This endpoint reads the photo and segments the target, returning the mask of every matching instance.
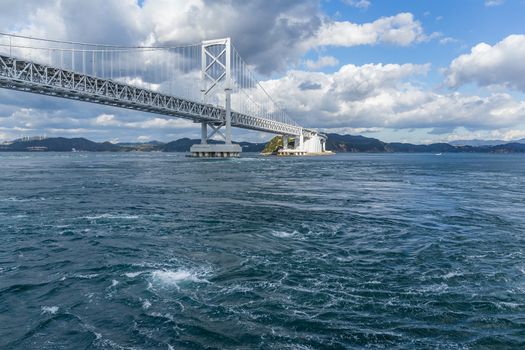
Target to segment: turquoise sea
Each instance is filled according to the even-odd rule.
[[[331,157],[281,158],[244,154],[240,160],[198,160],[171,153],[0,153],[0,349],[525,349],[525,159],[523,155],[435,154],[339,154]]]

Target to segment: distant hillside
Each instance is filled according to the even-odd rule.
[[[457,153],[461,152],[466,153],[520,153],[525,152],[525,144],[517,143],[513,143],[501,144],[493,146],[456,146],[446,143],[438,143],[426,145],[417,145],[406,143],[400,143],[394,142],[390,143],[386,143],[374,138],[369,138],[361,136],[331,134],[327,134],[328,138],[326,144],[326,149],[336,152],[371,152],[380,153],[384,152],[399,153]]]
[[[153,151],[170,152],[189,152],[191,146],[200,143],[201,140],[185,138],[170,142],[165,144],[157,141],[142,143],[125,143],[113,144],[109,142],[98,143],[82,138],[73,138],[71,139],[59,137],[57,138],[50,138],[38,140],[16,140],[8,144],[0,144],[0,151],[9,152],[49,151],[56,152],[70,152],[73,150],[79,151],[100,152],[128,152],[132,151],[147,152]],[[261,152],[266,144],[264,143],[238,142],[242,148],[244,152]],[[209,140],[210,144],[221,143],[217,141]]]
[[[326,142],[326,149],[331,151],[338,152],[387,152],[386,143],[383,142],[377,139],[360,136],[346,135],[342,135],[331,133],[327,134],[328,138]]]
[[[57,138],[50,138],[39,140],[22,141],[18,140],[8,145],[0,145],[0,151],[9,151],[22,152],[34,150],[64,152],[69,152],[74,149],[78,151],[103,152],[110,152],[121,151],[120,147],[109,142],[98,143],[82,138],[73,138],[69,139],[67,138],[59,137]]]
[[[485,146],[494,146],[507,144],[512,143],[516,143],[525,144],[525,139],[513,140],[514,141],[494,140],[482,140],[475,139],[471,140],[461,140],[451,141],[450,144],[454,146],[472,146],[476,147]]]
[[[109,142],[98,143],[82,138],[59,138],[35,139],[26,139],[16,140],[9,143],[0,144],[0,151],[11,152],[45,151],[62,152],[80,151],[99,152],[128,152],[132,151],[141,152],[188,152],[192,145],[200,143],[198,139],[184,138],[166,143],[156,141],[144,143],[127,143],[113,144]],[[387,153],[457,153],[461,152],[480,153],[525,153],[525,143],[516,142],[491,146],[456,146],[445,143],[439,143],[427,145],[417,145],[406,143],[386,143],[377,139],[360,136],[332,134],[327,135],[326,149],[337,153],[352,152]],[[280,137],[274,137],[269,143],[239,142],[244,152],[262,152],[265,147],[275,150],[282,146]],[[220,142],[211,140],[209,144],[215,144]]]

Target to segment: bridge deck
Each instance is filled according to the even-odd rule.
[[[106,105],[175,117],[188,119],[198,122],[209,122],[221,125],[225,123],[225,109],[220,107],[167,95],[150,90],[111,80],[99,78],[46,65],[18,59],[10,56],[0,55],[0,88],[4,88]],[[315,133],[315,131],[302,128],[302,127],[248,115],[232,111],[232,126],[247,129],[285,135],[295,135]]]

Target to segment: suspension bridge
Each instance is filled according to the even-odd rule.
[[[53,40],[0,33],[0,88],[9,89],[111,106],[167,116],[188,119],[201,124],[201,143],[192,147],[190,151],[194,157],[238,157],[241,152],[240,146],[232,143],[232,127],[254,130],[280,135],[283,139],[283,154],[300,155],[325,152],[324,144],[327,137],[315,130],[302,127],[291,118],[272,98],[240,55],[229,38],[203,41],[196,44],[172,47],[100,45],[96,44]],[[223,139],[223,144],[207,144],[213,137]],[[295,139],[293,147],[289,147],[289,138]]]

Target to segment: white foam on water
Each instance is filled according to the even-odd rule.
[[[157,270],[152,272],[151,275],[154,281],[164,285],[170,285],[178,287],[180,283],[189,282],[196,282],[194,283],[208,282],[207,280],[199,278],[194,272],[188,270],[180,269],[175,271],[169,270]]]
[[[149,315],[151,316],[161,318],[167,319],[173,322],[175,322],[175,319],[173,315],[169,313],[167,313],[163,314],[158,312],[154,312]]]
[[[86,279],[90,279],[94,278],[98,276],[98,274],[74,274],[73,277],[75,278]]]
[[[146,309],[150,308],[152,304],[148,300],[144,300],[142,304],[142,308],[146,310]]]
[[[0,202],[26,202],[31,201],[30,199],[26,199],[14,197],[3,197],[5,198],[0,198]]]
[[[139,271],[141,272],[134,272],[126,273],[123,275],[129,278],[135,278],[144,273],[146,272],[143,271]]]
[[[308,345],[294,344],[295,345],[291,345],[291,349],[296,350],[313,350],[313,348],[312,347]]]
[[[119,281],[113,279],[112,282],[111,286],[109,287],[114,287],[118,285],[119,283]]]
[[[278,231],[272,230],[271,234],[276,237],[281,238],[290,238],[295,236],[299,233],[296,231],[291,232],[282,231]]]
[[[114,219],[118,220],[119,219],[130,220],[139,219],[139,216],[137,215],[116,214],[115,214],[99,214],[101,215],[85,216],[82,218],[90,220],[105,219]]]
[[[450,272],[442,276],[442,278],[447,279],[449,279],[455,277],[462,276],[463,274],[463,273],[455,271],[451,272]]]
[[[517,303],[507,302],[496,302],[495,305],[498,309],[516,309],[521,307],[521,305]]]
[[[441,293],[447,290],[448,289],[448,285],[444,283],[439,283],[441,284],[434,284],[426,286],[423,287],[418,289],[419,292],[428,293]]]
[[[49,314],[53,315],[57,313],[59,309],[59,307],[57,306],[41,306],[42,314]]]

